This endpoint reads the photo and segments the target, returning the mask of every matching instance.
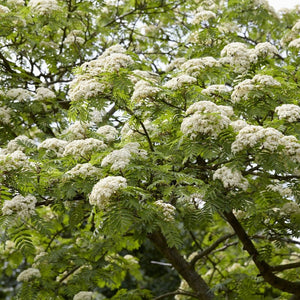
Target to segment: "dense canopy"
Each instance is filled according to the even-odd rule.
[[[300,194],[299,190],[300,168],[300,69],[300,7],[277,12],[264,0],[3,0],[0,6],[0,267],[0,298],[33,300],[150,299],[300,299]]]

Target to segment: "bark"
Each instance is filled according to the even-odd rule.
[[[156,231],[148,235],[148,237],[154,244],[158,250],[162,253],[165,258],[169,260],[172,265],[177,271],[187,282],[199,299],[204,300],[209,300],[214,299],[214,295],[207,284],[195,270],[181,255],[175,247],[170,248],[167,243],[165,238],[161,232]]]
[[[242,243],[245,250],[249,253],[260,272],[260,274],[264,279],[268,283],[275,288],[279,289],[286,292],[296,295],[294,299],[298,299],[300,295],[300,282],[294,282],[283,279],[275,275],[274,275],[273,271],[277,268],[272,267],[267,263],[263,260],[260,259],[259,254],[257,250],[249,237],[241,225],[232,212],[223,212],[223,214],[227,220],[234,230],[239,239]]]

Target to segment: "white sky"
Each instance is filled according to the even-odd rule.
[[[282,8],[293,8],[296,4],[300,5],[300,0],[268,0],[271,6],[272,6],[277,10],[281,9]]]

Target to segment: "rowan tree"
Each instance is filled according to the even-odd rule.
[[[0,104],[1,242],[0,246],[1,294],[2,299],[115,299],[300,299],[300,253],[299,248],[300,208],[299,177],[300,148],[299,65],[300,33],[299,8],[277,12],[264,0],[185,0],[3,0],[0,6]]]

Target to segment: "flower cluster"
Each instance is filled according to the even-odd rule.
[[[35,205],[37,201],[35,197],[32,195],[28,195],[24,198],[22,195],[18,195],[16,196],[10,200],[5,200],[4,205],[3,203],[2,211],[3,215],[10,215],[14,213],[15,213],[21,218],[26,219],[30,217],[31,215],[35,214]]]
[[[22,151],[18,150],[8,154],[1,154],[0,152],[0,171],[6,172],[15,170],[20,169],[27,169],[31,166],[30,165],[28,158]]]
[[[219,84],[221,85],[211,85],[201,91],[202,94],[207,96],[220,95],[226,94],[230,92],[230,87],[225,85]]]
[[[184,74],[177,77],[173,78],[165,83],[164,86],[165,87],[174,90],[180,89],[185,86],[188,85],[194,84],[198,81],[194,77]]]
[[[91,193],[89,197],[89,201],[91,205],[96,205],[101,209],[105,209],[105,208],[109,202],[110,198],[120,189],[128,187],[127,186],[127,182],[125,178],[121,176],[109,176],[107,177],[102,179],[95,185],[94,186]]]
[[[97,131],[95,132],[103,136],[104,140],[108,142],[112,142],[113,141],[117,138],[118,134],[118,131],[112,126],[108,125],[104,125],[104,126],[99,127]]]
[[[181,126],[181,130],[184,135],[189,135],[193,139],[199,134],[211,135],[213,137],[217,137],[221,130],[227,128],[230,123],[229,117],[233,115],[232,107],[228,106],[219,106],[212,102],[208,101],[201,101],[193,104],[189,107],[186,113],[191,116],[189,116],[183,119]]]
[[[65,133],[69,136],[68,137],[70,140],[83,139],[85,138],[87,133],[88,125],[84,123],[79,121],[75,121],[73,124],[68,127]]]
[[[84,34],[84,32],[80,30],[72,30],[66,37],[64,41],[65,44],[77,44],[81,45],[85,43]]]
[[[250,92],[254,90],[262,90],[266,88],[267,87],[278,87],[282,85],[271,76],[269,75],[258,75],[260,74],[256,75],[251,79],[247,79],[241,82],[237,85],[234,88],[234,90],[231,96],[231,99],[233,103],[237,103],[244,99],[244,100],[248,99],[249,95]]]
[[[134,70],[130,76],[129,77],[132,83],[135,84],[139,81],[142,80],[149,81],[154,83],[158,82],[159,78],[159,75],[153,72],[140,70]]]
[[[30,7],[32,12],[33,12],[39,15],[49,15],[54,12],[57,11],[61,10],[60,9],[56,0],[30,0],[28,3],[28,7]]]
[[[8,98],[15,100],[19,102],[22,102],[30,100],[32,97],[32,93],[25,89],[21,88],[16,88],[8,90],[6,94]]]
[[[69,143],[66,141],[55,138],[51,138],[44,140],[40,145],[39,143],[38,149],[46,149],[48,153],[51,152],[52,152],[58,157],[62,157],[66,146]]]
[[[7,5],[14,6],[23,6],[24,4],[24,0],[7,0]]]
[[[300,162],[300,144],[296,137],[291,135],[287,136],[283,136],[280,140],[280,144],[283,146],[284,146],[283,152],[287,155],[295,162]]]
[[[174,221],[175,214],[176,208],[172,205],[168,203],[166,203],[161,200],[158,200],[153,203],[162,211],[164,218],[165,221]]]
[[[273,56],[279,53],[275,46],[271,45],[269,42],[261,43],[257,44],[254,49],[248,49],[247,45],[243,43],[238,42],[234,42],[229,44],[225,46],[221,52],[222,60],[221,58],[220,62],[229,64],[234,67],[236,72],[240,72],[242,73],[248,70],[251,64],[257,62],[258,58],[263,58],[267,56]]]
[[[134,154],[143,158],[147,158],[147,153],[145,150],[139,149],[140,145],[136,142],[132,142],[134,143],[129,143],[125,145],[122,149],[113,151],[105,157],[102,161],[101,166],[105,167],[106,166],[110,164],[111,164],[111,170],[117,170],[124,169],[129,163],[132,156],[132,154]]]
[[[92,300],[93,298],[93,292],[85,291],[80,291],[80,292],[75,295],[74,294],[73,300]]]
[[[299,49],[300,47],[300,38],[298,38],[293,40],[289,43],[288,47],[290,48],[294,48]]]
[[[283,104],[283,105],[276,107],[275,111],[278,115],[279,119],[284,119],[289,122],[297,122],[300,118],[300,106],[292,104]]]
[[[9,124],[11,116],[11,109],[4,106],[2,107],[0,107],[0,122],[2,122],[4,124]]]
[[[95,152],[103,150],[107,147],[106,146],[103,141],[97,139],[91,138],[87,138],[89,139],[75,140],[66,145],[63,155],[64,156],[65,156],[71,155],[77,158],[83,158],[87,159],[93,152]]]
[[[10,12],[10,9],[8,7],[1,5],[0,6],[0,14],[5,14]]]
[[[240,131],[240,130],[248,125],[246,121],[244,120],[235,120],[237,121],[232,121],[230,124],[230,125],[233,129],[233,130],[237,132]]]
[[[211,57],[203,57],[201,58],[191,59],[187,61],[180,66],[181,70],[193,77],[197,77],[202,73],[206,70],[205,69],[216,67],[220,66],[220,64],[215,58]]]
[[[146,99],[155,97],[160,90],[160,88],[156,86],[152,83],[148,81],[142,80],[141,80],[137,82],[134,87],[134,91],[131,98],[132,101],[136,101],[138,102],[142,100],[146,100]]]
[[[201,9],[199,12],[198,11],[192,21],[193,24],[198,24],[202,22],[203,21],[208,21],[210,19],[216,18],[216,14],[214,12],[207,10]]]
[[[28,137],[24,135],[21,135],[8,142],[6,149],[6,152],[11,153],[12,153],[18,150],[23,151],[25,148],[21,143],[31,142],[32,140],[28,138]]]
[[[78,164],[70,170],[66,172],[65,176],[68,178],[80,177],[86,179],[84,178],[98,176],[100,172],[99,172],[100,170],[89,163],[84,163],[86,164]]]
[[[41,274],[39,270],[35,268],[28,268],[20,273],[17,278],[17,281],[22,282],[28,282],[35,279],[36,278],[40,278],[41,276]]]
[[[43,101],[44,100],[50,99],[54,99],[56,96],[54,92],[47,88],[42,87],[38,87],[40,88],[37,88],[35,98],[37,100]]]
[[[232,170],[232,169],[225,166],[223,166],[215,171],[213,175],[213,180],[219,179],[222,182],[224,187],[227,188],[235,187],[240,188],[245,191],[248,187],[248,183],[247,179],[243,177],[240,171],[236,170]]]

